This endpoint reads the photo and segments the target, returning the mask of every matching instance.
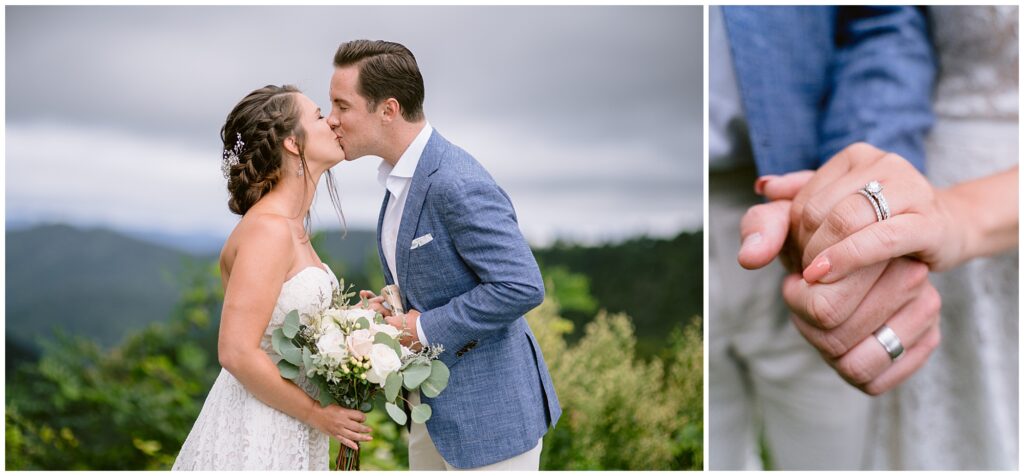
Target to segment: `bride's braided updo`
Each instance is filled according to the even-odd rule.
[[[228,180],[227,187],[230,193],[229,208],[234,214],[243,215],[278,183],[282,175],[283,143],[288,136],[295,135],[299,146],[302,168],[306,169],[305,159],[302,154],[304,133],[300,123],[300,109],[295,97],[300,91],[292,85],[278,86],[269,85],[252,92],[243,98],[228,115],[221,132],[225,157],[224,171]]]

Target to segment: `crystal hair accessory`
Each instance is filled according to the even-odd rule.
[[[226,150],[223,152],[222,161],[222,166],[221,168],[224,178],[229,178],[230,174],[230,168],[239,163],[239,157],[243,150],[245,144],[242,140],[240,133],[236,133],[236,143],[230,151]]]

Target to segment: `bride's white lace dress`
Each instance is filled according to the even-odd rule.
[[[254,396],[229,372],[222,369],[206,399],[204,405],[173,466],[172,470],[327,470],[329,462],[329,439],[327,435],[263,403]],[[276,362],[281,358],[272,350],[271,339],[273,331],[283,325],[285,316],[293,309],[298,309],[302,320],[329,305],[333,291],[339,284],[330,269],[313,266],[304,269],[284,283],[269,323],[259,345]],[[300,379],[299,384],[308,394],[315,395],[315,386]]]
[[[988,469],[1017,470],[1018,464],[1018,255],[1017,251],[999,256],[974,260],[954,270],[930,276],[943,298],[941,317],[942,342],[927,364],[906,383],[874,401],[874,436],[869,443],[869,467],[881,469]],[[934,106],[937,121],[926,143],[928,178],[939,187],[1005,170],[1018,163],[1018,14],[1016,6],[982,6],[974,7],[930,7],[935,47],[941,61]]]

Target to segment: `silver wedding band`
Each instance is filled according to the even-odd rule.
[[[882,193],[883,187],[878,181],[871,181],[858,191],[861,194],[866,197],[874,209],[877,221],[881,221],[890,218],[890,210],[887,201]]]
[[[874,336],[893,361],[897,360],[904,352],[904,348],[900,340],[893,330],[885,324],[874,333]]]

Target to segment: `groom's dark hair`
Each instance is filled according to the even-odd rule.
[[[414,122],[423,119],[424,84],[414,56],[411,51],[399,43],[377,40],[355,40],[340,44],[334,58],[334,67],[343,67],[356,65],[359,69],[358,92],[367,100],[371,112],[381,101],[394,97],[401,107],[403,116],[407,121]]]

